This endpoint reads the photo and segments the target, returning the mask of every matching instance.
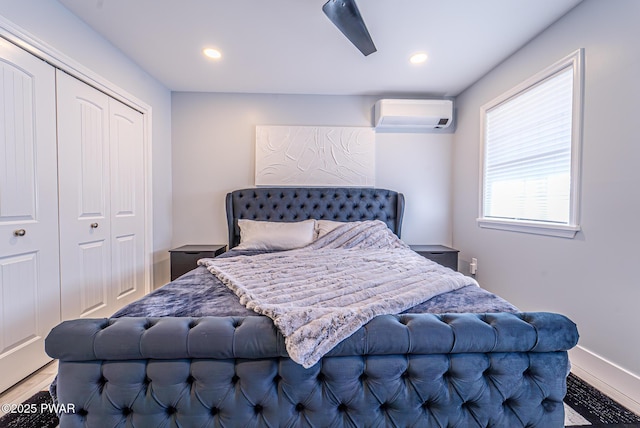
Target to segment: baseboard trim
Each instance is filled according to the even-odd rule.
[[[571,370],[574,374],[633,412],[640,415],[640,377],[592,352],[580,346],[577,346],[568,352],[572,367]]]

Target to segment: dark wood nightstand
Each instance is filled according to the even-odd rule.
[[[227,246],[225,245],[211,244],[213,245],[186,245],[176,248],[170,250],[171,279],[172,281],[187,272],[197,267],[197,260],[204,258],[213,258],[225,252]]]
[[[454,270],[457,271],[458,267],[458,256],[459,250],[440,245],[410,245],[410,248],[422,256]]]

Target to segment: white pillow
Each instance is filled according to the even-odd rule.
[[[338,227],[342,226],[347,223],[342,222],[327,220],[316,220],[316,239],[320,238]]]
[[[240,244],[234,249],[251,250],[285,250],[299,248],[311,243],[315,237],[315,220],[308,220],[297,222],[280,222],[258,221],[243,219],[239,219],[238,224],[240,231]]]

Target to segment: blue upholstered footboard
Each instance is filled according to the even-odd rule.
[[[546,313],[494,314],[410,314],[377,317],[338,346],[312,368],[306,370],[286,357],[283,339],[266,317],[132,318],[66,321],[54,329],[46,339],[46,353],[60,361],[56,395],[60,403],[75,405],[76,413],[61,414],[61,427],[166,426],[197,427],[340,427],[344,426],[365,427],[562,427],[565,379],[570,367],[566,351],[578,343],[577,327],[563,315]]]

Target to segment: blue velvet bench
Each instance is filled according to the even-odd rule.
[[[67,321],[54,328],[46,340],[46,353],[60,361],[55,394],[59,403],[74,404],[75,413],[60,414],[60,427],[324,427],[563,427],[563,400],[566,390],[566,377],[570,368],[567,351],[579,341],[575,324],[561,314],[539,313],[508,314],[414,314],[381,316],[372,320],[308,370],[288,359],[283,340],[270,319],[261,317],[149,318],[85,319]]]

